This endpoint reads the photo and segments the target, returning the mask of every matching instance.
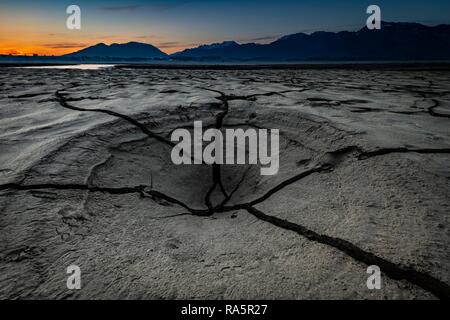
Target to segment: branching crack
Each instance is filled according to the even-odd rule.
[[[273,91],[262,93],[247,95],[240,95],[226,94],[221,91],[214,89],[203,87],[199,87],[199,89],[205,90],[217,93],[221,95],[220,99],[224,101],[230,101],[241,100],[254,101],[254,99],[258,97],[269,96],[275,96],[273,95],[283,96],[283,94],[297,92],[304,92],[312,89],[307,88],[299,89],[294,89],[279,91]]]
[[[246,178],[248,169],[231,192],[227,193],[222,181],[220,164],[212,164],[212,185],[205,196],[206,210],[200,210],[189,207],[186,203],[161,192],[154,190],[148,186],[122,187],[102,187],[94,186],[90,178],[86,184],[44,184],[24,185],[20,183],[13,183],[0,185],[0,190],[10,190],[27,191],[47,189],[64,190],[79,190],[91,192],[101,192],[115,195],[134,194],[154,199],[159,199],[186,209],[193,216],[210,216],[216,213],[244,210],[258,219],[269,223],[277,227],[294,232],[312,241],[330,246],[344,253],[355,260],[368,265],[378,265],[387,276],[395,280],[405,280],[432,293],[441,299],[450,299],[450,287],[445,283],[425,273],[417,271],[411,268],[406,268],[364,250],[345,240],[317,233],[303,226],[264,213],[253,207],[265,201],[281,190],[311,175],[331,172],[345,159],[352,157],[357,160],[361,161],[371,158],[396,153],[443,154],[450,154],[450,148],[430,149],[432,148],[416,149],[403,147],[395,148],[383,148],[367,152],[358,146],[350,146],[324,154],[332,160],[325,160],[306,170],[280,183],[255,200],[245,203],[226,206]],[[59,104],[66,109],[85,112],[99,112],[123,119],[140,129],[143,133],[152,138],[171,147],[176,146],[173,142],[151,131],[143,124],[132,117],[109,110],[99,109],[87,109],[71,105],[68,101],[80,101],[76,99],[70,98],[58,90],[55,94]],[[270,92],[245,96],[229,95],[217,90],[209,88],[200,88],[220,94],[216,98],[222,102],[222,110],[216,115],[215,128],[221,130],[224,126],[224,120],[229,111],[229,101],[238,100],[246,100],[251,101],[259,96],[281,95],[290,92],[301,92],[308,89],[294,90],[288,90],[280,92]],[[211,198],[214,190],[218,187],[225,198],[216,206],[212,203]],[[441,114],[434,111],[439,105],[438,100],[434,100],[434,105],[427,110],[433,116],[450,118],[449,115]],[[185,213],[166,217],[161,217],[161,219],[181,216]]]
[[[101,109],[89,109],[73,106],[68,103],[68,98],[66,98],[64,94],[59,91],[55,93],[58,103],[63,107],[72,110],[76,111],[91,112],[95,112],[107,114],[115,117],[123,119],[127,121],[137,127],[145,134],[151,138],[170,146],[174,148],[175,144],[172,141],[168,140],[161,136],[155,133],[150,130],[143,124],[131,117],[126,115],[109,110]]]
[[[206,194],[205,199],[205,203],[211,215],[216,211],[211,201],[211,196],[216,188],[218,186],[225,199],[230,198],[226,191],[223,184],[221,176],[221,165],[216,163],[212,165],[212,174],[213,182],[211,187]],[[229,111],[229,96],[228,96],[222,92],[216,90],[204,88],[208,90],[219,93],[221,95],[217,99],[221,101],[223,107],[223,111],[219,112],[216,117],[215,128],[219,130],[223,127],[224,123],[224,119],[227,115]]]
[[[137,194],[143,197],[148,197],[160,199],[176,205],[178,205],[189,211],[192,215],[199,216],[205,216],[209,215],[209,212],[205,210],[200,210],[191,208],[186,204],[181,201],[170,196],[155,190],[151,190],[149,187],[144,185],[132,187],[105,187],[91,186],[87,184],[53,184],[49,183],[41,184],[24,185],[15,183],[10,183],[8,184],[0,185],[0,191],[7,190],[27,191],[48,189],[74,191],[87,191],[95,193],[96,192],[106,193],[114,195]]]
[[[429,107],[428,110],[428,111],[431,116],[445,118],[450,118],[450,114],[442,114],[435,111],[435,109],[439,107],[440,105],[439,101],[435,99],[432,99],[433,103],[433,106]]]

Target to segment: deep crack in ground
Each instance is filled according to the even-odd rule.
[[[211,165],[213,181],[209,190],[205,196],[205,203],[208,209],[204,210],[191,208],[181,201],[155,190],[148,186],[124,187],[99,187],[81,184],[38,184],[33,185],[11,184],[1,185],[0,190],[45,190],[49,189],[62,190],[77,190],[93,192],[100,192],[119,195],[128,194],[137,194],[141,196],[161,199],[188,210],[190,214],[197,216],[210,216],[215,214],[243,209],[258,219],[280,228],[294,232],[308,239],[334,248],[346,254],[357,261],[369,265],[378,265],[387,276],[395,280],[405,280],[430,292],[440,299],[450,299],[450,286],[443,282],[425,273],[417,271],[411,268],[398,265],[364,250],[348,241],[342,239],[319,234],[301,225],[268,215],[253,207],[263,202],[284,188],[311,175],[332,172],[340,163],[335,163],[322,163],[309,170],[305,171],[286,180],[271,189],[261,197],[246,203],[239,204],[228,207],[226,205],[236,190],[245,178],[245,173],[233,192],[227,195],[221,176],[222,165],[218,164]],[[379,149],[371,151],[365,151],[361,148],[356,146],[351,146],[327,153],[332,156],[346,157],[353,156],[359,160],[366,160],[370,158],[396,153],[445,154],[450,154],[450,148],[436,149],[409,149],[404,147]],[[101,109],[87,109],[70,105],[67,101],[80,101],[84,99],[69,99],[60,90],[55,93],[58,102],[62,107],[76,111],[85,112],[98,112],[107,114],[114,117],[123,119],[138,128],[149,137],[167,145],[174,146],[172,142],[153,132],[132,117],[113,111]],[[207,88],[201,88],[221,95],[215,98],[221,101],[223,110],[216,114],[215,129],[226,128],[225,119],[229,112],[229,101],[253,99],[260,95],[238,96],[228,95],[221,91]],[[211,195],[217,187],[225,198],[219,205],[212,204]],[[267,96],[276,95],[276,91],[261,95]],[[438,104],[429,109],[432,115]],[[177,217],[181,215],[173,215]]]
[[[242,174],[241,178],[231,191],[227,192],[222,178],[222,165],[217,164],[211,165],[211,186],[204,196],[204,202],[207,209],[193,208],[181,200],[162,192],[154,190],[153,186],[140,185],[133,187],[102,187],[96,186],[90,181],[86,184],[69,184],[41,183],[37,184],[11,183],[0,185],[0,190],[30,191],[35,190],[60,190],[87,191],[91,193],[105,193],[116,195],[136,194],[141,197],[149,197],[153,199],[160,199],[181,207],[194,216],[207,216],[240,210],[244,210],[256,218],[279,228],[293,232],[307,239],[336,249],[357,261],[366,265],[378,265],[387,276],[395,280],[405,280],[433,294],[440,299],[450,299],[450,289],[449,285],[427,273],[418,271],[413,268],[394,263],[361,248],[346,240],[318,233],[300,224],[294,223],[265,213],[255,207],[287,187],[308,177],[316,175],[331,173],[347,160],[364,161],[376,157],[404,153],[431,155],[436,154],[450,154],[450,148],[413,148],[408,147],[380,148],[372,150],[366,150],[360,146],[352,145],[333,151],[326,152],[321,158],[332,159],[319,161],[308,169],[282,181],[257,198],[250,201],[226,206],[241,185],[247,178],[247,170]],[[72,98],[63,90],[59,90],[54,94],[60,106],[74,111],[103,113],[113,117],[127,121],[150,138],[169,147],[174,147],[174,143],[163,136],[154,132],[136,119],[125,114],[104,109],[92,109],[78,107],[68,103],[86,100],[96,100],[96,97],[86,97]],[[229,102],[238,100],[247,101],[254,101],[259,97],[281,96],[286,93],[307,91],[309,89],[271,91],[259,94],[243,95],[230,95],[215,89],[202,87],[201,89],[211,91],[220,95],[214,99],[220,100],[222,107],[215,117],[215,123],[211,126],[217,129],[224,129],[228,126],[225,120],[230,111]],[[426,110],[432,117],[448,118],[449,116],[435,111],[440,105],[438,100],[433,99],[433,105]],[[216,204],[212,199],[212,195],[215,190],[219,190],[224,198]],[[410,115],[424,112],[420,111],[415,112],[391,111],[398,114]],[[36,94],[25,94],[13,98],[33,98]],[[171,218],[186,215],[183,213],[160,218]],[[360,110],[370,112],[362,107]]]

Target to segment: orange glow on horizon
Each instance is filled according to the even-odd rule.
[[[41,56],[59,56],[72,53],[100,43],[104,43],[108,45],[115,43],[126,43],[132,41],[145,43],[153,45],[158,48],[163,52],[167,54],[171,54],[188,48],[192,48],[198,46],[195,44],[177,44],[169,46],[164,43],[160,44],[141,40],[143,39],[123,39],[115,41],[102,41],[101,39],[94,41],[86,41],[78,45],[77,42],[60,43],[56,42],[45,45],[29,45],[12,41],[4,42],[0,40],[0,55],[26,56],[30,56],[35,54]]]
[[[43,47],[38,46],[20,47],[22,46],[12,47],[3,47],[0,42],[0,54],[5,55],[22,56],[27,55],[25,56],[30,56],[35,54],[41,56],[58,56],[74,52],[83,49],[84,47],[75,48],[77,47],[67,49],[69,48],[60,48],[62,49],[55,48],[51,48],[51,49]]]
[[[75,52],[100,43],[104,43],[109,45],[115,43],[125,43],[133,41],[150,44],[158,48],[166,54],[170,54],[197,46],[196,43],[203,42],[199,39],[195,38],[188,39],[178,36],[173,37],[169,34],[161,31],[156,27],[146,32],[137,32],[133,29],[119,28],[111,28],[110,33],[105,35],[103,26],[97,25],[92,25],[88,28],[82,28],[81,30],[73,31],[66,29],[64,24],[59,21],[38,16],[29,15],[5,14],[5,12],[0,12],[0,54],[5,55],[23,56],[24,55],[30,56],[34,55],[45,56],[59,56]]]

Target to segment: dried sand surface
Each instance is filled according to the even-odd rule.
[[[433,299],[450,297],[450,243],[449,220],[450,196],[450,72],[331,70],[243,70],[239,71],[115,69],[91,70],[34,70],[3,68],[0,76],[0,298],[20,298],[223,299],[310,299],[325,298],[348,299]],[[258,166],[234,165],[172,165],[170,134],[177,127],[191,128],[194,120],[202,120],[205,126],[227,128],[259,128],[280,129],[280,172],[274,176],[261,176]],[[70,291],[66,288],[66,267],[74,264],[80,266],[82,273],[82,290]],[[368,291],[366,268],[375,264],[383,270],[381,290]]]

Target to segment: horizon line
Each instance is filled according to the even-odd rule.
[[[36,56],[37,57],[63,57],[80,51],[92,47],[102,44],[109,47],[113,45],[122,45],[132,43],[138,43],[152,46],[168,56],[181,52],[185,50],[202,46],[207,45],[221,44],[227,42],[234,42],[240,45],[251,44],[270,44],[279,40],[284,37],[299,34],[304,34],[311,35],[315,33],[322,32],[337,34],[343,32],[357,32],[367,27],[364,24],[360,29],[354,30],[327,31],[316,29],[303,30],[283,35],[279,35],[271,37],[264,37],[267,39],[274,39],[273,41],[266,43],[258,43],[257,41],[245,40],[228,40],[216,41],[200,44],[196,43],[183,46],[181,50],[170,53],[165,52],[164,43],[156,44],[134,40],[122,42],[112,42],[104,41],[93,44],[78,47],[74,46],[77,50],[67,53],[58,55],[50,54],[27,53],[23,54],[5,53],[0,52],[0,56],[30,57]],[[450,25],[450,23],[430,24],[426,24],[423,22],[399,22],[383,21],[380,23],[389,24],[419,24],[426,27],[436,27]],[[11,50],[15,50],[15,48],[6,48]],[[329,29],[328,27],[323,29]],[[175,49],[178,46],[174,46]]]

